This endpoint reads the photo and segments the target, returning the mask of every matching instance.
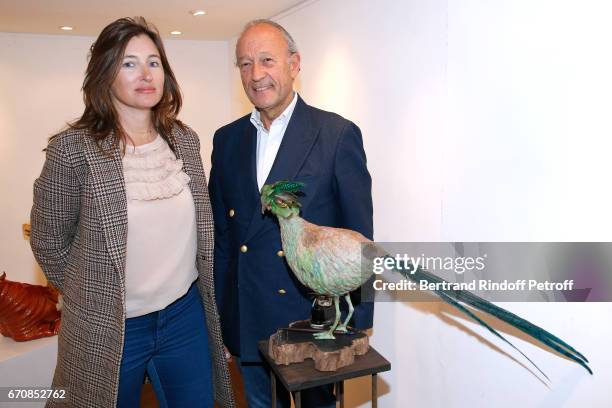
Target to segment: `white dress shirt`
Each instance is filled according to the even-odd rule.
[[[292,101],[279,117],[272,122],[268,131],[264,126],[260,118],[260,113],[255,107],[251,115],[250,120],[257,129],[257,180],[259,191],[263,187],[272,167],[279,149],[287,127],[298,99],[297,93],[294,92],[294,97]]]

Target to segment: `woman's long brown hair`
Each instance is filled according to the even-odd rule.
[[[156,28],[151,25],[142,17],[118,19],[104,28],[90,49],[90,56],[82,89],[85,107],[83,114],[79,119],[68,125],[73,129],[87,129],[99,147],[106,138],[112,137],[111,146],[115,148],[120,145],[125,146],[128,136],[122,128],[119,121],[118,114],[113,104],[111,94],[111,87],[119,71],[127,44],[135,36],[144,35],[148,36],[158,49],[165,76],[163,94],[159,103],[152,108],[152,121],[157,132],[173,147],[172,128],[176,125],[184,129],[184,125],[176,118],[182,106],[182,99],[180,89],[168,61],[162,41]]]

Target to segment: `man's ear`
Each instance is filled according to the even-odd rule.
[[[292,79],[295,79],[300,71],[301,55],[297,52],[292,54],[289,58],[289,62],[290,66]]]

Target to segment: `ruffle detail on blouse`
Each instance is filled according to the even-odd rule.
[[[140,200],[144,201],[170,198],[181,193],[190,181],[190,177],[183,171],[183,162],[175,156],[165,141],[159,136],[156,140],[146,145],[126,148],[123,164],[124,177],[126,188],[126,193],[128,200]]]

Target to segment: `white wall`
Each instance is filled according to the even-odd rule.
[[[29,221],[29,213],[32,203],[32,184],[40,172],[44,159],[42,151],[48,138],[82,113],[83,105],[80,91],[89,48],[94,38],[84,37],[16,34],[0,33],[0,185],[2,209],[0,213],[0,271],[7,271],[8,279],[41,284],[45,281],[35,262],[27,241],[21,239],[21,224]],[[168,56],[184,94],[184,106],[180,117],[197,131],[202,141],[202,152],[205,165],[209,169],[213,131],[230,119],[230,101],[228,93],[230,74],[227,67],[227,41],[189,41],[167,40],[166,45]]]
[[[607,157],[612,146],[609,120],[612,62],[608,51],[612,28],[605,22],[612,9],[605,1],[526,1],[440,0],[420,1],[316,0],[276,19],[292,33],[301,51],[303,64],[298,89],[309,104],[337,112],[355,121],[362,128],[369,167],[374,179],[375,235],[378,241],[541,241],[592,240],[610,241],[612,194],[607,186],[612,167]],[[514,341],[552,378],[548,386],[536,378],[525,359],[446,306],[435,303],[377,303],[372,344],[392,362],[392,372],[382,375],[380,407],[605,407],[612,403],[608,386],[612,377],[612,358],[605,350],[612,331],[610,303],[511,303],[502,305],[566,339],[590,358],[596,376],[590,377],[582,368],[520,338]],[[369,383],[363,379],[347,386],[348,406],[368,406]],[[239,93],[238,75],[234,72],[232,112],[236,117],[250,108]]]
[[[612,28],[607,22],[612,10],[611,3],[600,0],[578,1],[574,0],[500,1],[487,2],[471,0],[448,1],[448,130],[446,140],[450,151],[444,199],[444,233],[449,239],[548,240],[571,241],[610,241],[612,226],[612,191],[605,187],[612,163],[608,158],[612,145],[610,120],[612,84],[612,56],[607,51]],[[472,218],[482,219],[473,224]]]

